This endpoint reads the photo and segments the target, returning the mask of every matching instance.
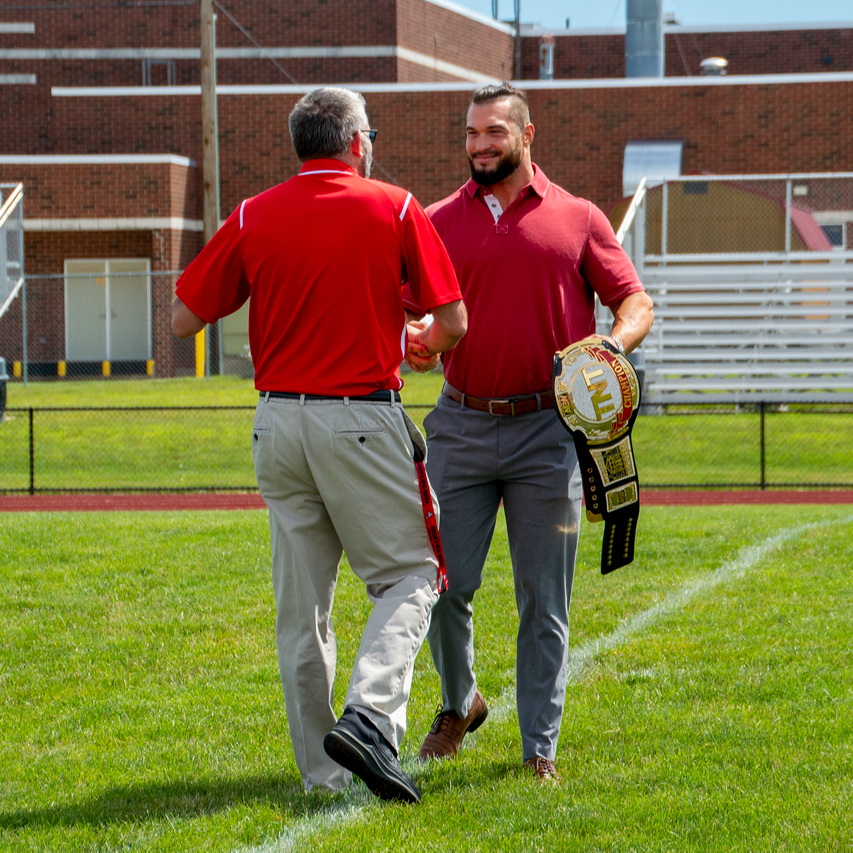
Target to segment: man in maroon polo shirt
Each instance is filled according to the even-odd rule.
[[[252,434],[253,458],[260,491],[269,508],[279,664],[291,739],[304,786],[338,790],[356,772],[380,798],[417,802],[421,793],[397,763],[397,751],[406,727],[406,710],[414,663],[444,578],[435,504],[422,464],[426,442],[400,405],[398,368],[408,346],[427,358],[454,345],[466,331],[466,314],[452,266],[436,231],[410,192],[368,179],[375,131],[369,128],[362,96],[342,89],[322,88],[303,96],[290,115],[290,133],[303,169],[294,178],[242,202],[177,282],[172,322],[175,333],[184,338],[237,309],[250,297],[249,336],[259,398]],[[336,650],[331,608],[343,550],[373,603],[350,681],[344,712],[337,720],[333,709]],[[429,328],[407,323],[400,289],[404,276],[419,303],[430,306],[436,321]]]
[[[473,671],[473,598],[479,586],[501,501],[505,511],[520,622],[517,639],[517,703],[524,763],[543,781],[556,780],[555,759],[565,697],[569,606],[577,546],[582,490],[573,440],[555,415],[551,379],[553,353],[595,332],[594,299],[596,293],[615,315],[610,340],[624,353],[639,345],[652,326],[652,303],[601,210],[553,184],[530,159],[534,134],[524,93],[505,83],[476,91],[467,114],[467,150],[472,178],[461,189],[426,210],[452,258],[469,315],[469,331],[458,346],[444,355],[445,386],[435,409],[424,419],[429,449],[428,471],[442,505],[442,534],[450,587],[434,609],[428,639],[442,683],[442,707],[420,751],[421,758],[448,758],[458,752],[465,734],[481,726],[489,712]],[[416,370],[430,369],[439,360],[410,352],[406,360]],[[406,304],[412,316],[420,316],[425,307],[415,299]]]

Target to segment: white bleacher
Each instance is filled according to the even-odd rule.
[[[853,401],[853,264],[819,264],[647,266],[643,271],[643,281],[655,305],[655,325],[644,345],[647,402],[723,402],[821,400]]]

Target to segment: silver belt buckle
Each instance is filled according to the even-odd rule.
[[[495,416],[500,416],[495,412],[493,410],[493,404],[510,404],[510,414],[511,416],[515,414],[514,409],[514,402],[508,399],[490,399],[488,403],[488,410],[490,415]]]

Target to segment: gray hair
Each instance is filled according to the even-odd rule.
[[[364,97],[360,94],[343,88],[323,87],[310,92],[300,99],[289,116],[289,127],[294,151],[301,162],[322,157],[340,157],[346,153],[355,134],[368,126]]]

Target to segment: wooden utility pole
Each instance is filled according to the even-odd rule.
[[[202,127],[203,205],[203,238],[206,245],[219,228],[219,183],[218,128],[216,94],[215,19],[213,12],[213,0],[200,0],[201,109]],[[214,369],[211,356],[216,352],[220,341],[220,323],[213,327],[207,326],[195,336],[196,361],[196,376],[203,376],[221,372],[221,357],[218,368]]]
[[[200,0],[201,97],[203,181],[204,190],[203,199],[203,232],[205,245],[219,228],[218,179],[218,134],[216,110],[216,90],[213,0]]]

